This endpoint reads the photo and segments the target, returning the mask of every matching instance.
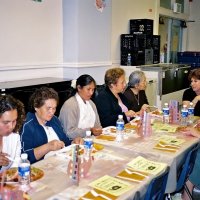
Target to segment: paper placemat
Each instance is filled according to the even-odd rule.
[[[145,157],[139,156],[138,157],[134,159],[126,165],[134,169],[135,170],[143,172],[154,175],[156,175],[160,173],[162,171],[167,167],[167,164],[166,163],[162,163],[149,160],[144,158]]]
[[[89,184],[89,186],[90,186],[98,190],[105,192],[114,196],[119,196],[128,191],[133,187],[132,185],[119,179],[106,175],[102,177]]]

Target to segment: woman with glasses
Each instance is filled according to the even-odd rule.
[[[122,93],[124,90],[126,85],[125,76],[125,71],[121,68],[112,68],[108,70],[107,70],[104,77],[106,88],[99,92],[99,93],[95,99],[95,103],[98,111],[101,123],[103,127],[110,126],[115,126],[118,118],[118,115],[123,115],[123,118],[126,124],[132,117],[136,116],[135,115],[135,111],[131,110],[127,99],[126,98]]]
[[[67,137],[65,132],[64,132],[60,122],[54,114],[58,103],[58,95],[56,91],[51,88],[43,87],[37,90],[31,95],[30,100],[30,107],[31,111],[27,115],[26,120],[21,130],[21,134],[22,152],[28,153],[28,158],[31,163],[34,163],[42,159],[53,151],[59,150],[66,146],[70,145],[71,143],[70,139]],[[76,138],[75,143],[83,142],[80,138]]]

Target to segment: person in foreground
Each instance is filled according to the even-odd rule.
[[[82,75],[77,79],[76,84],[76,91],[75,95],[68,99],[63,105],[60,112],[59,119],[65,131],[70,138],[83,137],[87,136],[86,135],[86,130],[90,130],[92,134],[96,136],[101,134],[102,133],[102,129],[97,111],[96,107],[91,98],[94,92],[96,85],[95,81],[90,75],[84,74],[86,75]]]
[[[20,134],[19,136],[18,131],[22,124],[25,118],[24,107],[22,103],[18,100],[9,95],[2,95],[4,96],[0,96],[0,172],[2,172],[11,167],[17,167],[19,159],[20,159],[21,151]],[[10,161],[10,159],[14,160],[15,161]]]
[[[130,108],[134,111],[139,115],[140,109],[145,110],[149,105],[145,91],[147,85],[145,73],[139,70],[136,70],[130,74],[129,79],[128,86],[124,93],[130,104]]]
[[[198,150],[197,153],[194,166],[192,171],[190,175],[189,174],[188,182],[187,180],[186,185],[191,195],[194,188],[196,185],[199,189],[200,187],[200,177],[200,150]],[[190,135],[195,137],[200,138],[200,122],[194,127],[189,127],[184,130],[184,132],[186,135]],[[185,189],[182,196],[182,199],[185,200],[191,200],[191,199]]]
[[[200,116],[200,69],[194,69],[196,70],[192,70],[189,75],[188,78],[191,83],[191,88],[187,89],[184,91],[182,100],[183,105],[187,105],[189,107],[190,102],[193,102],[194,110],[194,115],[196,116]]]
[[[104,127],[109,126],[115,126],[118,118],[118,115],[123,115],[124,120],[126,124],[131,118],[136,116],[136,113],[132,110],[130,110],[130,106],[127,99],[126,98],[122,93],[124,90],[126,85],[125,78],[125,71],[121,68],[112,68],[108,70],[107,70],[104,77],[105,83],[106,86],[104,90],[101,91],[95,99],[95,104],[96,104],[102,126]]]
[[[51,88],[43,87],[37,90],[31,95],[29,104],[30,106],[31,112],[28,112],[25,123],[24,123],[22,128],[20,132],[21,138],[22,152],[26,153],[28,154],[28,158],[31,163],[34,163],[42,159],[46,156],[50,154],[54,151],[61,149],[71,144],[71,140],[67,137],[64,131],[58,118],[54,115],[58,102],[58,95],[56,91]],[[77,138],[73,141],[76,143],[82,142],[81,138]]]

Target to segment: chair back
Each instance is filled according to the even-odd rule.
[[[165,195],[165,192],[167,181],[169,171],[169,167],[167,167],[164,173],[161,174],[153,179],[152,180],[149,185],[147,189],[147,192],[146,192],[144,200],[163,200]]]
[[[186,181],[189,175],[192,171],[194,166],[195,161],[198,149],[200,148],[200,144],[195,145],[191,150],[190,150],[186,156],[185,162],[183,164],[179,170],[179,174],[177,184],[176,191],[174,192],[177,192],[181,190],[183,189],[181,188],[183,188]]]

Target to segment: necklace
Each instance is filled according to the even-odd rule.
[[[139,92],[137,95],[133,93],[136,101],[137,101],[137,104],[140,105],[139,100]]]

